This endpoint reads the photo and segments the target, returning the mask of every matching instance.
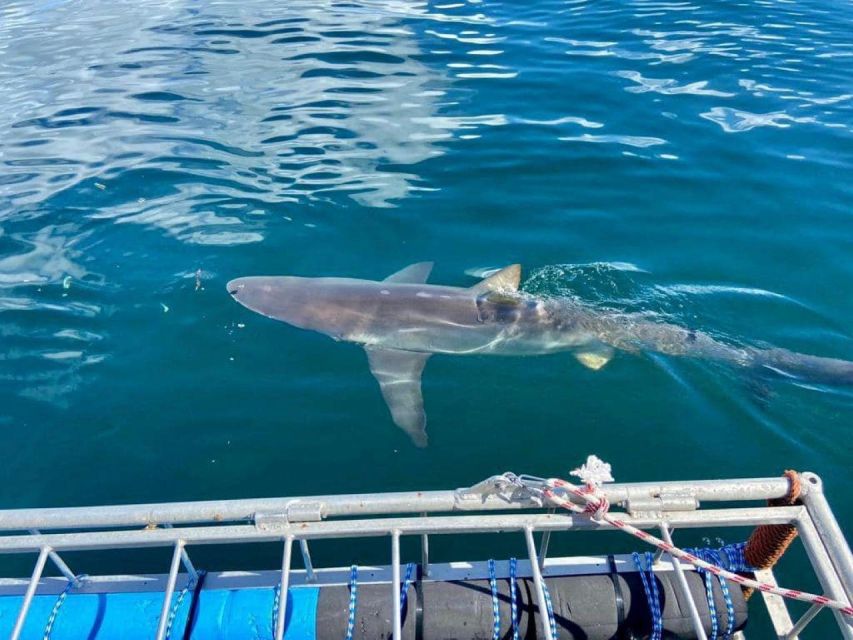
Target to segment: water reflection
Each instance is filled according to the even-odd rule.
[[[0,114],[0,331],[4,335],[2,380],[21,395],[58,403],[79,381],[83,368],[102,359],[104,278],[93,275],[126,263],[134,266],[110,285],[127,289],[142,288],[151,258],[144,239],[122,233],[115,224],[143,227],[188,245],[227,246],[260,242],[281,225],[296,224],[309,231],[316,227],[315,206],[391,208],[421,189],[435,189],[419,175],[419,164],[444,153],[449,140],[476,137],[479,129],[507,124],[503,114],[442,115],[453,103],[447,94],[454,70],[424,63],[426,55],[415,29],[433,22],[433,33],[460,41],[471,56],[491,60],[501,56],[496,35],[487,35],[489,19],[463,5],[431,11],[425,2],[326,1],[262,8],[234,2],[201,7],[177,0],[145,6],[129,2],[85,8],[59,2],[48,9],[25,2],[0,6],[0,77],[5,102]],[[494,61],[468,65],[468,75],[498,73],[506,68]],[[131,243],[116,255],[116,238],[127,238]],[[88,242],[93,247],[85,261],[82,246]]]

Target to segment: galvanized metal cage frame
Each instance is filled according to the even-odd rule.
[[[56,580],[41,577],[48,561],[52,561],[67,581],[78,582],[75,574],[59,554],[66,551],[154,547],[168,547],[173,549],[156,639],[164,639],[170,607],[182,566],[192,580],[198,575],[186,549],[191,545],[281,542],[282,560],[278,583],[284,594],[296,572],[304,584],[318,581],[309,550],[309,540],[372,537],[390,537],[390,597],[393,601],[392,636],[396,640],[401,638],[401,536],[420,537],[423,575],[430,576],[429,536],[494,532],[522,533],[541,612],[546,610],[542,585],[550,537],[554,531],[607,530],[609,526],[578,515],[550,510],[523,496],[512,498],[483,491],[482,484],[457,490],[172,503],[56,509],[24,509],[0,511],[0,554],[38,553],[35,566],[29,580],[0,579],[0,590],[20,588],[25,593],[10,640],[18,640],[37,589],[55,587]],[[626,509],[625,521],[641,529],[658,529],[665,540],[671,543],[674,528],[753,526],[764,524],[793,524],[797,528],[811,565],[825,593],[833,599],[849,602],[853,599],[853,555],[825,498],[821,479],[813,473],[802,473],[802,506],[775,507],[748,505],[704,509],[706,503],[763,501],[784,496],[790,491],[787,478],[769,478],[604,485],[607,500]],[[794,624],[782,597],[761,593],[778,637],[794,640],[821,609],[814,605]],[[697,638],[707,640],[699,615],[682,572],[693,568],[670,557],[658,555],[656,560],[669,562],[690,608]],[[282,597],[275,621],[274,638],[283,639],[287,599]],[[839,612],[833,611],[842,638],[853,640],[853,624]],[[304,573],[291,571],[294,542],[298,543],[305,567]],[[772,570],[761,571],[760,579],[775,585]],[[548,624],[542,624],[542,637],[554,640]],[[543,534],[538,548],[533,533]]]

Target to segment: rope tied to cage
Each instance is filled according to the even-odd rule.
[[[84,574],[76,575],[74,580],[69,580],[57,599],[48,618],[43,636],[43,640],[50,640],[53,629],[61,608],[72,589],[80,587],[84,581],[88,579],[88,575]]]
[[[745,588],[751,588],[788,598],[828,607],[839,611],[846,616],[853,617],[853,605],[822,595],[778,587],[743,576],[706,561],[634,526],[601,508],[600,504],[604,494],[600,487],[601,483],[611,481],[610,466],[595,456],[589,456],[586,463],[571,473],[585,482],[586,487],[579,487],[559,478],[544,479],[531,476],[517,476],[509,472],[499,477],[502,483],[524,489],[542,503],[557,506],[576,513],[589,515],[587,505],[594,500],[597,504],[592,514],[598,516],[597,522],[619,529],[659,549],[673,557],[731,581]],[[567,493],[583,500],[583,506],[569,500]]]
[[[756,527],[748,539],[744,551],[745,557],[748,563],[757,569],[770,569],[778,562],[798,535],[796,526],[792,524],[776,524],[774,525],[760,525]],[[800,496],[801,490],[800,476],[795,470],[786,470],[783,475],[789,480],[789,489],[786,495],[782,497],[768,500],[767,504],[772,507],[785,506],[792,506],[801,504]],[[747,587],[743,589],[745,598],[749,599],[755,589]]]
[[[775,565],[798,535],[796,526],[792,524],[775,524],[773,525],[760,525],[756,527],[747,542],[744,551],[747,562],[752,566],[758,569],[769,569]],[[786,495],[780,498],[771,499],[767,501],[768,506],[774,507],[783,506],[792,506],[801,504],[800,496],[801,490],[800,476],[795,470],[786,470],[783,475],[789,480],[789,489]],[[752,595],[753,588],[744,589],[746,599]]]

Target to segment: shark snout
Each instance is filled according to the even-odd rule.
[[[305,296],[300,294],[301,288],[297,285],[302,279],[283,276],[248,276],[231,280],[226,285],[226,289],[233,299],[247,308],[266,316],[293,323],[293,316],[299,312],[299,304]]]
[[[236,297],[241,291],[245,286],[242,278],[238,278],[230,281],[226,284],[226,289],[229,294]]]

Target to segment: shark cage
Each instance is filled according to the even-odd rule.
[[[825,498],[818,475],[789,472],[784,477],[652,483],[609,483],[579,473],[586,486],[507,473],[458,490],[0,511],[0,554],[32,554],[37,558],[30,578],[0,578],[0,635],[15,639],[273,639],[390,638],[394,640],[513,639],[743,638],[754,630],[759,637],[797,638],[816,615],[834,616],[839,637],[852,640],[853,559],[847,542]],[[144,548],[167,547],[172,553],[169,571],[127,575],[85,575],[69,565],[69,552]],[[281,564],[262,571],[201,571],[192,561],[192,551],[202,545],[243,545],[263,542],[280,544]],[[312,560],[309,544],[322,538],[344,542],[362,536],[388,540],[388,565],[318,568]],[[517,539],[519,558],[430,561],[429,542],[435,536],[458,536],[499,532],[507,543]],[[617,529],[632,534],[641,553],[559,557],[547,553],[554,534]],[[771,566],[797,534],[824,595],[777,587]],[[756,527],[748,541],[715,549],[680,549],[672,540],[677,528]],[[750,607],[762,601],[764,629],[746,627]],[[401,538],[414,537],[421,547],[413,559],[401,556]],[[785,602],[791,598],[811,603],[795,622]],[[302,555],[301,569],[292,568],[292,556]]]

